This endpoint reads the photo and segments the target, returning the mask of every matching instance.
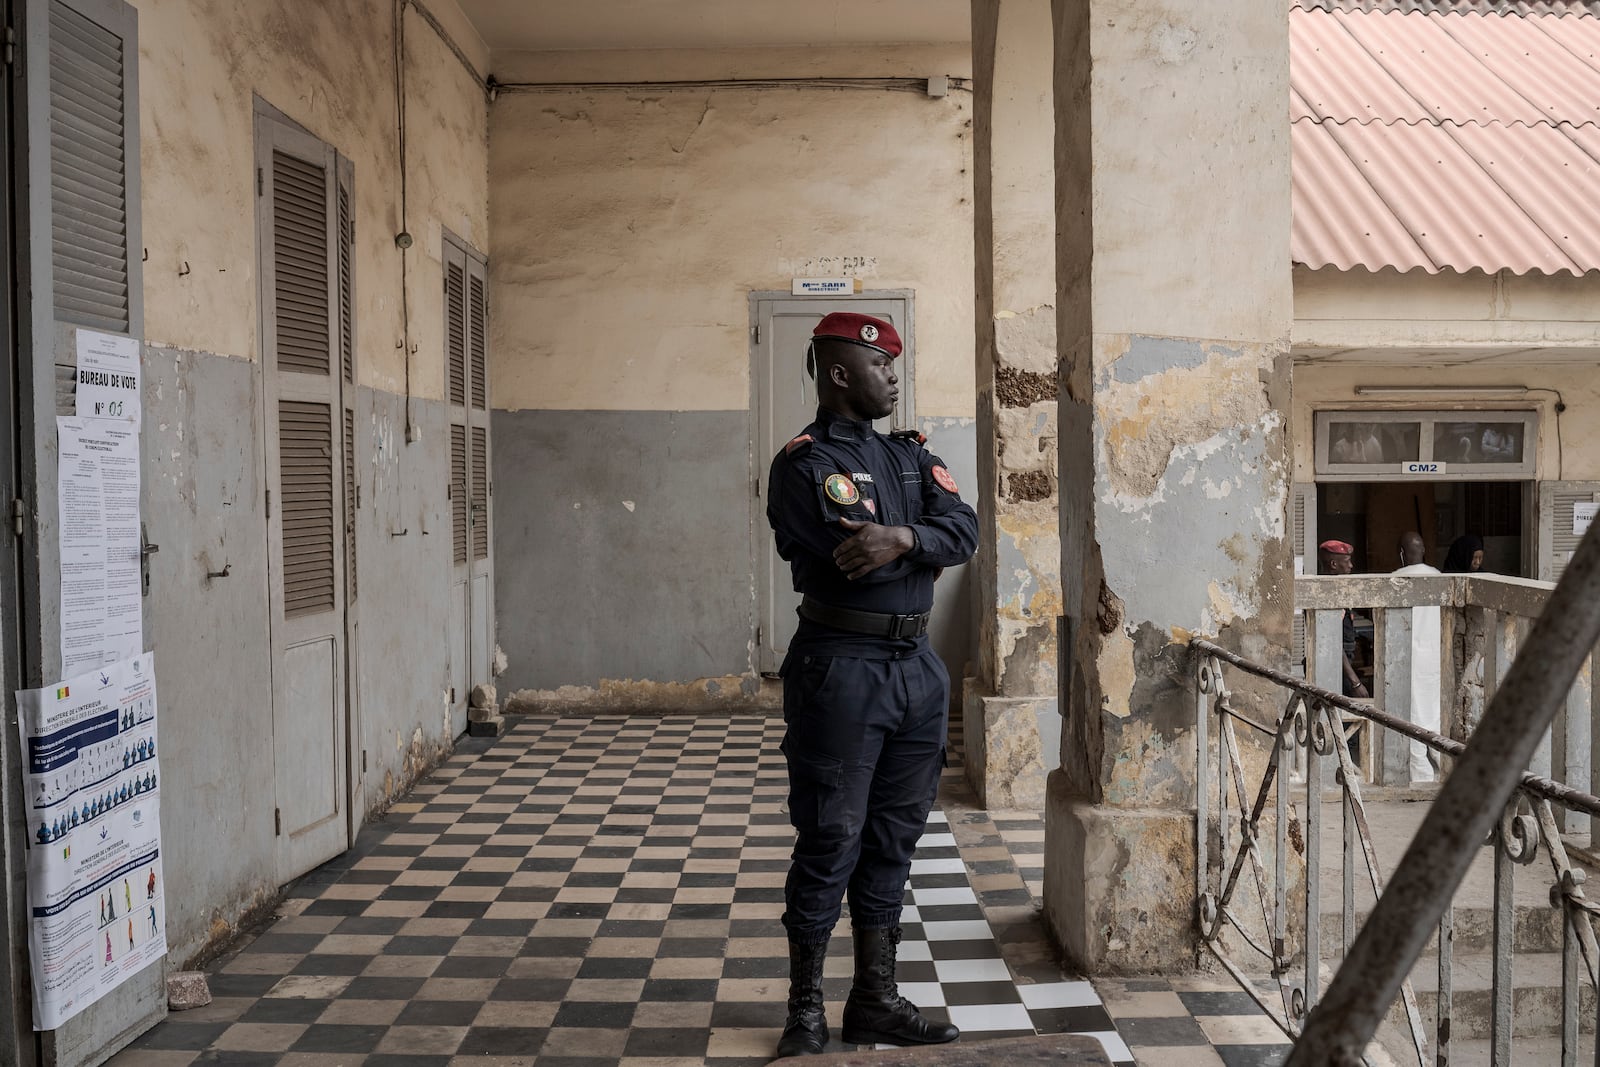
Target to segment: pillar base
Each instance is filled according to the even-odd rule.
[[[1194,885],[1195,849],[1193,811],[1118,808],[1093,804],[1068,793],[1065,775],[1055,770],[1049,775],[1046,815],[1044,906],[1047,923],[1069,961],[1084,972],[1097,975],[1184,972],[1194,969],[1196,946]]]
[[[962,704],[965,773],[983,808],[1042,811],[1045,803],[1047,764],[1054,764],[1059,751],[1061,722],[1055,697],[1002,697],[984,694],[976,678],[965,679]]]

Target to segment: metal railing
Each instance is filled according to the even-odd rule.
[[[1577,654],[1569,647],[1540,682],[1551,714],[1521,721],[1523,762],[1547,773],[1552,760],[1583,773],[1580,789],[1539,774],[1509,772],[1503,793],[1480,789],[1476,803],[1493,805],[1475,838],[1439,831],[1431,811],[1400,868],[1415,871],[1419,846],[1451,853],[1426,873],[1443,895],[1438,911],[1393,940],[1381,970],[1397,979],[1387,991],[1380,975],[1360,990],[1355,953],[1374,933],[1357,927],[1362,898],[1374,900],[1369,926],[1385,907],[1386,885],[1363,791],[1362,764],[1393,776],[1413,740],[1436,754],[1443,773],[1469,765],[1467,745],[1375,707],[1245,659],[1205,640],[1194,640],[1197,703],[1197,907],[1202,943],[1287,1035],[1300,1038],[1334,970],[1347,998],[1340,1015],[1296,1045],[1295,1063],[1359,1063],[1380,1018],[1398,1001],[1400,1040],[1418,1065],[1449,1063],[1452,1041],[1455,911],[1449,899],[1486,839],[1493,855],[1490,1047],[1493,1064],[1512,1064],[1517,868],[1531,865],[1543,851],[1551,870],[1549,901],[1561,930],[1560,1034],[1563,1065],[1577,1063],[1583,984],[1595,988],[1600,968],[1593,918],[1600,906],[1584,897],[1584,869],[1574,865],[1561,835],[1564,828],[1585,830],[1600,813],[1600,798],[1590,794],[1587,675],[1572,684],[1595,641],[1592,633]],[[1339,611],[1323,595],[1394,613],[1427,604],[1452,610],[1464,626],[1446,625],[1442,659],[1449,661],[1458,631],[1469,649],[1475,631],[1488,647],[1483,683],[1488,697],[1501,694],[1483,719],[1486,730],[1496,709],[1517,705],[1516,674],[1505,669],[1524,637],[1581,621],[1563,618],[1534,623],[1550,599],[1549,586],[1475,578],[1426,578],[1391,584],[1387,579],[1315,579],[1302,604],[1312,613],[1307,649],[1312,678],[1339,677]],[[1337,802],[1340,811],[1337,931],[1323,943],[1324,804]],[[1433,1010],[1423,1012],[1407,975],[1429,937],[1437,933],[1437,984]],[[1407,665],[1410,629],[1380,617],[1378,631],[1393,671]],[[1459,656],[1440,698],[1459,708]],[[1378,691],[1394,707],[1410,711],[1410,695],[1389,684]],[[1559,702],[1566,708],[1560,746],[1553,746],[1548,727]],[[1248,694],[1231,692],[1225,676],[1229,668],[1249,677]],[[1271,993],[1257,989],[1252,976],[1265,970]],[[1512,759],[1517,746],[1495,741]],[[1364,595],[1351,586],[1360,580],[1370,584]],[[1362,1003],[1349,1008],[1351,988]],[[1455,728],[1473,726],[1457,715]]]

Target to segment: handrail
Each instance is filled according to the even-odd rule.
[[[1420,742],[1436,751],[1459,758],[1467,752],[1467,745],[1381,711],[1370,704],[1355,701],[1291,675],[1254,662],[1204,639],[1191,639],[1190,647],[1228,663],[1244,672],[1265,679]],[[1600,816],[1600,797],[1548,778],[1524,772],[1519,785],[1527,792],[1589,814]]]
[[[1591,528],[1579,544],[1519,655],[1491,700],[1467,748],[1448,777],[1322,999],[1313,1008],[1288,1060],[1288,1067],[1355,1066],[1447,908],[1481,846],[1501,818],[1543,736],[1600,636],[1600,533]]]

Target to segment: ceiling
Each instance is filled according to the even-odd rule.
[[[491,50],[582,50],[715,48],[964,42],[970,39],[969,0],[739,0],[475,0],[457,0]]]

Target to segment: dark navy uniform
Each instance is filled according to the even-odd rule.
[[[919,435],[883,435],[864,423],[819,408],[818,416],[772,461],[768,513],[779,554],[791,564],[795,589],[805,595],[799,627],[782,668],[791,820],[799,835],[787,884],[784,924],[792,941],[825,941],[836,922],[847,892],[855,927],[886,927],[898,924],[911,858],[936,792],[946,737],[949,676],[925,635],[936,579],[942,569],[966,562],[976,549],[978,522],[941,460],[925,448]],[[852,581],[834,562],[832,551],[852,536],[839,518],[911,528],[916,544],[901,557]]]

